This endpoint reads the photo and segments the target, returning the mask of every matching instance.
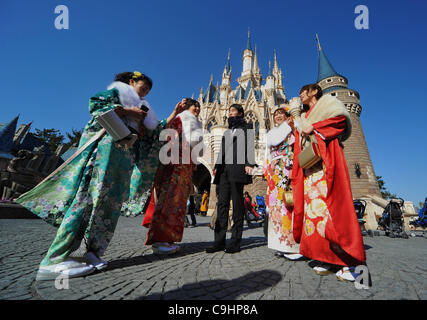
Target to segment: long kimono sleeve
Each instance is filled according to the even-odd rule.
[[[90,98],[89,105],[89,112],[91,113],[92,117],[96,117],[101,114],[110,110],[114,109],[114,105],[120,103],[118,89],[111,89],[113,90],[108,90],[97,94]]]
[[[337,137],[343,133],[345,129],[346,124],[346,120],[345,116],[339,116],[332,118],[321,121],[318,122],[313,124],[313,128],[322,135],[325,139],[326,140],[331,140]]]

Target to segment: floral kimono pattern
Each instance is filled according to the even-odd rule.
[[[40,266],[44,266],[62,262],[69,256],[80,256],[89,251],[93,251],[97,256],[102,256],[113,236],[120,214],[122,202],[128,199],[132,172],[136,162],[137,153],[136,147],[132,147],[128,152],[117,148],[109,134],[105,133],[101,138],[93,142],[79,155],[53,176],[20,197],[15,201],[25,207],[53,226],[58,227],[56,236]],[[112,89],[97,94],[89,100],[89,108],[92,118],[85,127],[79,145],[79,149],[103,128],[94,120],[97,115],[113,109],[115,104],[120,104],[118,89]]]
[[[296,243],[293,236],[293,227],[292,223],[293,219],[293,208],[285,205],[284,197],[284,193],[288,185],[290,185],[290,173],[293,163],[293,145],[295,141],[293,134],[289,134],[287,138],[280,144],[270,148],[270,157],[264,167],[263,172],[264,177],[267,181],[268,186],[267,197],[267,206],[269,214],[268,229],[268,247],[281,252],[292,253],[299,253],[299,244]]]
[[[166,121],[162,121],[156,129],[152,131],[144,129],[143,135],[138,141],[136,148],[137,155],[130,182],[129,199],[123,203],[121,210],[123,215],[130,216],[136,216],[142,213],[146,201],[149,201],[150,191],[159,162],[159,151],[164,142],[159,140],[160,132],[166,127]]]

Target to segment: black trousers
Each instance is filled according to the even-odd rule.
[[[214,230],[215,238],[215,246],[221,247],[225,247],[226,241],[226,234],[228,223],[230,203],[230,199],[232,200],[233,208],[233,213],[232,217],[233,221],[233,225],[231,229],[231,240],[228,247],[239,249],[242,237],[244,218],[244,202],[243,193],[244,183],[234,182],[228,181],[226,171],[225,169],[220,177],[219,184],[217,184],[217,194],[218,198],[217,209],[217,217]]]

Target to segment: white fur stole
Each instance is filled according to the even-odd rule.
[[[159,121],[154,111],[151,107],[149,103],[145,98],[145,97],[141,99],[133,87],[129,85],[119,81],[115,81],[107,87],[107,91],[115,88],[119,91],[119,97],[121,104],[125,107],[141,107],[139,106],[144,105],[149,109],[143,123],[146,128],[150,130],[154,130],[158,125]],[[126,124],[132,127],[136,130],[138,130],[138,121],[131,117],[123,117],[126,119],[122,119],[126,122]]]

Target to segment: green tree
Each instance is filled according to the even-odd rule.
[[[83,129],[78,130],[72,129],[72,132],[70,133],[66,133],[66,137],[67,137],[69,141],[68,142],[64,144],[66,148],[64,149],[67,150],[74,145],[78,145],[79,142],[83,131]]]
[[[397,195],[393,193],[393,194],[389,192],[385,186],[385,183],[381,176],[376,176],[378,184],[382,197],[387,200],[392,198],[396,198],[398,197]]]
[[[50,150],[50,151],[54,153],[58,147],[64,140],[64,136],[56,129],[53,128],[49,129],[35,129],[35,133],[32,134],[47,144]]]

